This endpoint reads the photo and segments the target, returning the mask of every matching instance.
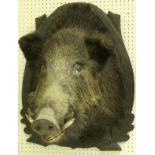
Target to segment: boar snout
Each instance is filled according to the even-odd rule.
[[[64,134],[66,129],[71,126],[74,122],[75,121],[74,112],[69,112],[64,119],[64,123],[62,127],[61,128],[58,120],[57,120],[55,115],[52,109],[48,107],[47,108],[43,108],[39,113],[39,114],[36,118],[36,119],[31,122],[31,127],[33,131],[41,137],[44,142],[48,143],[48,144],[57,142],[61,139]]]
[[[32,126],[33,130],[37,132],[41,135],[43,135],[47,133],[49,129],[49,131],[50,131],[54,129],[55,127],[55,125],[51,122],[45,119],[41,119],[34,121],[32,124]]]
[[[49,142],[54,139],[61,134],[60,130],[58,128],[55,124],[50,121],[46,119],[37,119],[39,120],[35,120],[32,124],[31,126],[33,131],[41,136],[41,137],[44,141],[48,143]]]
[[[56,120],[52,109],[48,108],[43,108],[39,113],[39,114],[36,119],[32,122],[31,127],[34,132],[39,135],[42,139],[43,140],[47,143],[52,143],[53,141],[55,142],[62,133],[59,126],[57,121]]]

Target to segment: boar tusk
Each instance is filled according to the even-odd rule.
[[[32,117],[30,117],[30,116],[26,114],[26,118],[28,119],[31,124],[33,121]]]
[[[72,118],[74,117],[74,112],[70,112],[72,113],[69,113],[67,117],[71,119]]]
[[[64,130],[73,124],[75,120],[75,118],[73,118],[71,119],[64,124],[63,130]]]

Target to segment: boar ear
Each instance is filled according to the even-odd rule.
[[[88,38],[90,37],[85,38],[85,43],[88,50],[88,52],[90,56],[91,59],[95,59],[95,61],[97,61],[100,65],[104,65],[106,61],[113,52],[114,47],[113,44],[112,40],[109,38],[103,35],[104,36],[98,37],[92,37]]]
[[[39,17],[35,18],[36,28],[37,30],[40,26],[47,18],[46,14],[43,15]]]
[[[27,61],[30,61],[37,58],[41,55],[42,50],[44,41],[44,38],[40,36],[40,35],[36,33],[31,33],[33,34],[29,34],[20,38],[19,43],[21,50],[22,50]]]
[[[116,14],[114,14],[114,13],[109,11],[107,15],[110,19],[115,27],[118,31],[120,34],[121,32],[120,19],[120,15]]]

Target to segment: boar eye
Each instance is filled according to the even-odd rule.
[[[81,63],[75,63],[73,67],[74,67],[74,70],[76,73],[80,72],[83,66],[83,64]]]

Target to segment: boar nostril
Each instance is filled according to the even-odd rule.
[[[36,126],[35,129],[37,131],[41,130],[41,127],[40,126]]]
[[[48,126],[48,129],[51,130],[53,129],[53,126],[49,125],[51,126]]]

